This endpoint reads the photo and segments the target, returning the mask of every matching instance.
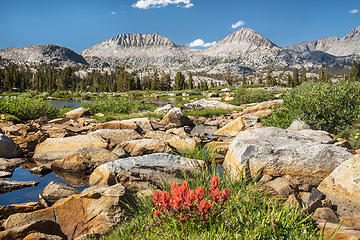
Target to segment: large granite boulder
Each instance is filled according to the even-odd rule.
[[[90,114],[89,109],[81,107],[79,107],[64,114],[64,117],[70,119],[77,119],[83,116],[91,115]]]
[[[70,239],[74,239],[84,234],[91,233],[105,234],[112,230],[121,221],[124,210],[123,205],[132,201],[131,196],[126,193],[125,187],[119,184],[113,186],[109,187],[93,188],[85,189],[82,193],[73,195],[67,198],[57,202],[51,207],[28,213],[20,213],[11,215],[3,224],[5,231],[9,231],[12,229],[20,228],[31,222],[42,221],[53,221],[59,224],[62,232]],[[55,234],[51,232],[48,234]]]
[[[21,157],[22,153],[20,149],[9,136],[0,133],[0,158],[14,158]]]
[[[47,163],[64,158],[65,156],[78,150],[84,148],[97,148],[99,149],[106,148],[108,144],[105,140],[99,137],[88,135],[78,135],[70,137],[62,138],[49,138],[47,139],[36,147],[35,152],[33,158],[35,161]]]
[[[30,203],[14,204],[10,205],[0,206],[0,220],[7,219],[10,215],[18,213],[24,213],[31,212],[42,209],[43,207],[40,203],[36,202],[28,202]]]
[[[192,126],[196,125],[178,108],[174,108],[170,110],[169,110],[162,120],[161,119],[160,124],[167,125],[172,124],[173,127]]]
[[[159,139],[167,143],[172,147],[179,151],[187,150],[191,150],[195,148],[196,146],[196,142],[194,139],[190,138],[185,138],[181,136],[166,132],[162,131],[151,131],[146,133],[144,137],[147,138],[155,139]]]
[[[67,155],[63,159],[52,161],[51,168],[59,170],[71,171],[72,172],[90,173],[98,166],[107,162],[112,161],[118,159],[117,155],[113,153],[106,149],[90,148],[82,148],[72,153]]]
[[[318,187],[318,189],[326,195],[327,199],[330,199],[333,204],[337,205],[337,213],[341,216],[351,216],[355,215],[360,214],[360,156],[358,153],[348,160],[342,163],[328,176],[324,179]]]
[[[70,187],[65,184],[52,181],[44,188],[43,189],[41,194],[39,194],[39,199],[42,204],[46,207],[53,205],[59,199],[68,197],[74,194],[79,194],[80,190]]]
[[[237,106],[225,103],[215,100],[209,100],[201,99],[190,103],[184,104],[183,109],[184,110],[194,110],[213,109],[238,109],[239,107]]]
[[[142,138],[142,137],[137,131],[130,129],[100,129],[93,132],[88,134],[88,135],[93,136],[98,136],[104,139],[109,142],[109,147],[112,148],[119,144],[127,141],[134,140]]]
[[[134,186],[130,186],[136,182],[145,183],[150,183],[156,186],[161,186],[165,182],[171,183],[183,178],[186,175],[190,175],[200,171],[205,165],[204,161],[198,160],[190,159],[175,155],[164,153],[158,153],[137,157],[123,158],[100,166],[94,170],[89,179],[89,183],[91,186],[98,185],[112,185],[120,182],[131,188]]]
[[[165,142],[159,139],[137,139],[139,140],[135,140],[129,141],[118,146],[121,147],[132,156],[141,156],[146,154],[157,153],[168,153],[172,151],[171,147]]]
[[[224,164],[224,168],[230,172],[232,176],[237,176],[245,169],[250,171],[251,175],[262,173],[272,176],[280,176],[289,175],[297,179],[303,184],[308,184],[316,186],[338,166],[352,156],[346,149],[328,144],[322,144],[314,139],[295,132],[273,127],[261,128],[240,132],[231,144],[225,158]]]

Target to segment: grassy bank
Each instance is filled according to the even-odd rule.
[[[284,199],[272,196],[267,192],[258,187],[256,183],[245,179],[233,180],[224,175],[220,178],[219,189],[228,189],[230,193],[229,199],[221,207],[217,206],[209,210],[209,214],[207,219],[201,219],[190,216],[186,219],[181,221],[175,217],[177,213],[165,215],[164,218],[154,216],[154,205],[150,198],[143,200],[139,200],[136,207],[132,207],[128,214],[130,220],[122,224],[109,235],[103,238],[107,240],[124,239],[320,239],[320,234],[313,221],[310,217],[303,213],[298,208],[294,208],[284,205]],[[208,193],[209,189],[208,183],[215,173],[212,169],[187,180],[190,189],[194,189],[203,185]],[[170,191],[170,186],[164,186],[163,190]]]

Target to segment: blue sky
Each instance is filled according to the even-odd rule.
[[[79,52],[100,42],[113,37],[121,33],[135,32],[146,33],[158,32],[178,44],[188,45],[196,39],[204,40],[195,42],[195,46],[204,43],[208,46],[212,43],[221,40],[236,29],[231,27],[239,22],[238,27],[248,27],[253,29],[280,46],[288,45],[304,41],[313,40],[327,36],[337,36],[342,37],[360,24],[360,0],[345,0],[341,1],[327,0],[279,0],[275,1],[263,0],[252,1],[236,0],[95,0],[0,0],[0,48],[5,48],[50,43],[58,44]]]

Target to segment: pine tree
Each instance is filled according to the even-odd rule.
[[[136,79],[136,90],[142,90],[142,87],[140,78],[137,76]]]
[[[175,89],[178,90],[183,90],[185,87],[185,79],[184,75],[180,72],[177,72],[176,76],[175,77]]]
[[[190,71],[188,74],[188,87],[189,89],[193,89],[194,88],[194,84],[193,81],[194,83],[193,79],[192,74]]]
[[[323,82],[327,81],[325,79],[325,74],[323,69],[322,67],[319,71],[319,76],[318,81]]]
[[[292,88],[293,87],[293,83],[292,78],[290,74],[291,73],[288,73],[287,78],[287,86],[288,88]]]
[[[266,79],[266,85],[269,86],[274,86],[273,83],[271,73],[272,73],[271,69],[269,69],[267,70]]]
[[[348,79],[352,81],[360,81],[360,63],[359,66],[355,60],[353,60],[352,66],[348,75]]]
[[[159,79],[157,71],[156,70],[153,74],[153,78],[151,80],[151,90],[158,90],[160,84],[159,83]]]
[[[293,70],[292,83],[293,81],[292,86],[295,87],[299,85],[299,75],[298,70],[299,69],[295,68]]]
[[[245,74],[242,76],[242,85],[246,85],[247,83],[247,78]]]
[[[303,83],[307,82],[307,77],[305,71],[303,74],[302,72],[301,79],[301,83]]]

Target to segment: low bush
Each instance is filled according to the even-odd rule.
[[[332,133],[338,133],[347,127],[352,125],[360,120],[360,82],[354,82],[342,81],[334,84],[319,82],[311,83],[307,83],[297,87],[287,92],[283,97],[284,102],[282,108],[276,109],[274,110],[272,115],[266,118],[261,119],[262,123],[269,126],[275,126],[283,128],[287,128],[297,117],[305,121],[314,128],[328,131]]]
[[[236,91],[234,95],[234,99],[231,104],[238,105],[252,103],[262,102],[271,100],[276,99],[276,95],[280,93],[279,91],[273,90],[266,90],[247,88],[241,87]]]
[[[190,211],[185,203],[177,200],[185,200],[186,194],[176,199],[169,209],[161,209],[162,205],[158,205],[162,196],[164,201],[171,199],[171,186],[165,186],[162,190],[168,192],[155,196],[155,207],[150,199],[139,200],[138,205],[129,212],[130,221],[123,223],[111,234],[103,238],[108,240],[119,239],[321,239],[320,233],[311,217],[302,212],[297,208],[284,205],[284,200],[273,196],[260,188],[254,182],[244,179],[232,180],[227,176],[223,175],[218,182],[218,197],[222,196],[224,189],[230,189],[227,200],[221,206],[221,199],[213,210],[207,204],[213,204],[212,184],[208,185],[215,173],[211,171],[206,172],[187,180],[187,186],[178,186],[172,190],[179,194],[178,188],[191,189],[212,196],[208,198],[204,197],[204,201],[200,209],[196,200],[193,209],[194,213],[189,215]],[[177,202],[182,204],[179,212],[173,205],[178,206]],[[206,215],[204,212],[206,206]],[[216,211],[220,207],[220,211]]]
[[[128,114],[132,112],[141,110],[145,110],[150,108],[150,106],[139,101],[126,98],[119,98],[115,100],[113,99],[106,99],[88,102],[84,102],[81,106],[85,108],[89,108],[89,109],[92,114],[101,113],[105,113]]]
[[[55,107],[40,99],[21,97],[4,97],[0,99],[0,114],[9,114],[14,116],[21,121],[36,119],[42,117],[54,118],[58,116],[58,109]]]

